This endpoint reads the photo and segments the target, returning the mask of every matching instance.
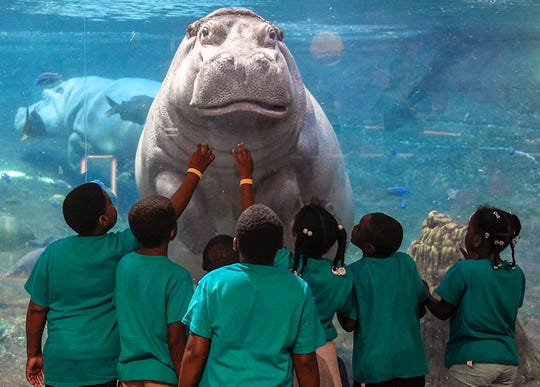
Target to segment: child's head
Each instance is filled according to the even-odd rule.
[[[521,224],[519,218],[512,213],[490,206],[480,206],[473,214],[469,220],[465,241],[465,246],[468,253],[485,254],[491,259],[495,268],[498,268],[502,262],[499,254],[509,245],[512,251],[512,261],[511,266],[515,266],[514,248],[521,230]]]
[[[379,212],[364,215],[358,224],[354,226],[351,236],[351,242],[362,250],[365,256],[370,256],[378,258],[384,258],[389,256],[398,250],[401,245],[403,238],[403,229],[400,223],[395,219],[385,214]]]
[[[133,234],[144,247],[158,247],[169,242],[176,234],[176,214],[171,200],[163,196],[157,195],[153,195],[142,199],[135,203],[131,208],[128,215],[128,219],[131,230]]]
[[[244,262],[268,265],[272,265],[277,251],[283,244],[283,227],[281,221],[275,212],[265,205],[259,204],[254,204],[242,212],[237,221],[235,232],[235,246],[239,252],[240,257],[240,261]]]
[[[209,272],[220,267],[235,263],[239,261],[238,252],[233,247],[233,237],[229,235],[221,234],[210,239],[203,250],[202,259],[202,269]]]
[[[66,223],[77,233],[84,236],[104,234],[116,224],[117,216],[116,210],[106,192],[97,183],[84,183],[68,193],[63,203],[63,212]]]
[[[299,262],[301,256],[303,260],[302,262],[301,275],[307,263],[307,258],[320,258],[329,251],[334,244],[338,241],[338,248],[332,265],[335,272],[339,263],[344,264],[344,258],[347,236],[343,226],[339,224],[333,215],[325,209],[323,205],[318,203],[312,203],[303,206],[296,215],[292,227],[292,232],[295,239],[295,247],[294,262],[292,271],[296,272]]]

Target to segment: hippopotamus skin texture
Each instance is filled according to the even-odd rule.
[[[145,95],[151,97],[155,96],[161,84],[156,81],[140,78],[128,78],[112,79],[95,76],[70,78],[54,87],[43,90],[41,100],[29,106],[19,108],[14,121],[16,130],[23,130],[27,110],[39,114],[45,126],[46,134],[35,141],[57,143],[61,146],[57,151],[64,155],[67,142],[67,163],[74,171],[79,169],[81,160],[85,154],[96,155],[114,155],[120,164],[133,161],[143,125],[127,120],[123,120],[119,114],[106,114],[111,108],[108,99],[119,101],[126,101],[135,96]]]
[[[135,164],[136,180],[140,195],[161,194],[170,196],[185,177],[189,156],[198,143],[208,143],[217,157],[206,171],[179,222],[179,240],[194,253],[199,252],[211,237],[219,233],[233,234],[235,221],[241,211],[238,175],[230,152],[242,141],[250,150],[255,164],[254,177],[255,202],[269,205],[283,220],[285,243],[292,248],[291,221],[300,207],[315,198],[324,202],[349,231],[354,221],[354,208],[350,183],[345,170],[341,149],[332,127],[320,106],[304,85],[293,57],[283,41],[283,33],[278,27],[246,9],[223,8],[213,12],[189,25],[151,108],[138,146]]]

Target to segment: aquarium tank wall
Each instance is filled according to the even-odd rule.
[[[442,265],[439,247],[449,240],[444,227],[430,248],[410,249],[436,216],[461,228],[479,205],[487,203],[518,214],[523,226],[515,257],[527,276],[526,297],[518,316],[529,351],[525,357],[533,364],[522,380],[524,386],[540,374],[535,346],[540,345],[540,327],[539,246],[534,236],[540,229],[540,26],[540,3],[531,0],[385,1],[209,1],[97,0],[93,1],[7,0],[0,5],[0,49],[3,55],[0,70],[0,144],[0,311],[0,385],[25,385],[25,316],[28,298],[23,286],[38,256],[51,241],[73,234],[62,218],[62,202],[69,190],[83,182],[96,181],[108,192],[118,209],[117,231],[126,228],[129,208],[142,195],[171,192],[161,179],[165,170],[173,183],[182,181],[190,152],[198,141],[214,147],[217,159],[202,179],[169,257],[191,270],[195,285],[200,276],[201,247],[211,235],[234,232],[234,220],[240,212],[238,178],[230,151],[241,141],[253,152],[255,201],[277,206],[285,225],[286,243],[291,247],[290,222],[298,206],[313,199],[322,199],[348,230],[367,212],[385,212],[401,222],[405,234],[401,248],[417,259]],[[217,66],[204,65],[221,44],[219,31],[187,28],[194,22],[222,7],[248,8],[271,25],[255,38],[262,45],[279,51],[277,65],[262,54],[246,67],[253,70],[243,85],[236,80],[241,71],[222,53]],[[444,385],[443,351],[430,354],[430,385]],[[336,345],[350,372],[352,335],[341,330]],[[198,83],[198,92],[186,99],[178,90],[193,87],[197,71],[214,80],[205,87]],[[434,287],[444,274],[443,266],[419,271]],[[450,241],[448,264],[460,259],[458,239]],[[345,257],[348,264],[361,258],[361,251],[350,243]],[[194,35],[199,41],[196,56],[181,43]],[[423,321],[427,341],[445,340]],[[226,50],[246,58],[248,47],[232,44]],[[236,95],[235,101],[221,101],[220,93]],[[224,76],[216,81],[212,73],[225,68]],[[210,105],[212,113],[198,114]],[[186,54],[175,57],[179,46]],[[264,101],[254,107],[257,97]]]

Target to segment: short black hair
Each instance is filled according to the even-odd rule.
[[[63,213],[66,223],[76,232],[81,235],[91,235],[94,231],[99,221],[99,217],[105,213],[106,207],[106,203],[105,194],[102,188],[96,183],[90,182],[78,186],[68,193],[63,203]]]
[[[389,256],[398,250],[401,245],[403,238],[403,229],[400,223],[392,217],[383,213],[377,212],[366,215],[369,220],[365,232],[366,238],[374,247],[375,251],[373,255],[378,258],[383,258]],[[355,241],[353,239],[352,243],[356,245]]]
[[[156,247],[165,242],[169,242],[170,234],[171,230],[175,227],[177,218],[174,207],[170,199],[160,195],[153,195],[144,198],[135,203],[131,208],[128,215],[128,219],[131,230],[136,239],[145,247]]]
[[[275,255],[278,249],[282,247],[283,243],[283,226],[281,221],[275,212],[267,206],[260,204],[254,204],[243,211],[236,223],[235,236],[236,237],[239,251],[246,262],[261,264],[272,264]]]
[[[209,272],[220,267],[239,262],[238,252],[233,249],[233,237],[229,235],[221,234],[215,236],[208,241],[203,251],[202,258],[202,269]]]

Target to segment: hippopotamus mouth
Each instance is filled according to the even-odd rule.
[[[241,111],[252,112],[265,116],[273,118],[282,118],[286,116],[288,112],[287,106],[281,105],[272,105],[258,101],[236,101],[218,106],[202,107],[198,107],[202,114],[208,116],[218,116]]]

